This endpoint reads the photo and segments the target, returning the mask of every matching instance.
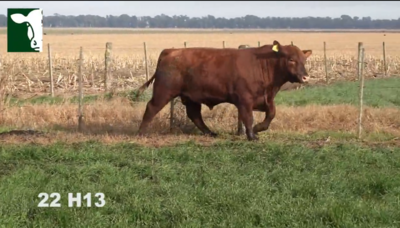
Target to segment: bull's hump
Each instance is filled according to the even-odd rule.
[[[170,57],[174,57],[179,56],[182,54],[182,50],[178,49],[165,49],[164,52],[164,54]]]

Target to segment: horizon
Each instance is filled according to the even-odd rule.
[[[27,2],[23,1],[17,2],[3,1],[2,4],[5,9],[10,8],[42,8],[44,17],[53,16],[57,14],[65,16],[93,15],[102,17],[111,16],[120,16],[124,14],[131,16],[142,17],[146,16],[153,17],[158,16],[163,14],[172,17],[172,16],[205,17],[209,15],[226,19],[242,17],[249,15],[256,16],[260,18],[272,17],[291,18],[322,17],[339,18],[343,15],[347,15],[351,17],[369,17],[373,20],[398,20],[400,17],[398,13],[400,6],[400,2],[386,1],[376,1],[360,2],[356,1],[338,2],[329,1],[325,2],[314,1],[314,2],[305,1],[299,2],[288,1],[284,2],[275,2],[271,1],[261,2],[256,2],[252,1],[246,2],[224,2],[218,1],[212,2],[196,1],[178,2],[170,1],[160,2],[156,1],[144,2],[136,1],[126,2],[121,2],[117,1],[113,2],[102,1],[98,2],[95,1],[91,2],[83,1],[67,2],[63,1],[51,2],[38,1],[34,2]],[[287,7],[288,3],[293,7]],[[7,15],[6,9],[3,15]],[[88,7],[91,9],[89,13]],[[202,8],[205,10],[198,10]]]
[[[119,17],[123,15],[127,15],[130,17],[135,17],[133,16],[140,17],[148,17],[155,18],[153,17],[164,15],[169,17],[180,16],[185,16],[191,18],[203,18],[208,16],[212,16],[216,18],[220,18],[229,20],[230,19],[240,18],[248,16],[254,16],[260,18],[287,18],[294,19],[313,18],[330,18],[332,19],[341,18],[342,15],[337,17],[325,16],[313,16],[293,17],[280,17],[268,16],[262,17],[255,15],[248,14],[246,15],[234,17],[230,18],[231,17],[218,17],[213,15],[199,16],[201,17],[196,16],[180,15],[171,15],[161,14],[152,16],[146,15],[139,16],[137,15],[119,14],[121,15],[103,15],[105,16],[94,14],[88,14],[72,15],[58,14],[59,13],[52,15],[47,15],[43,14],[43,17],[63,16],[68,17],[89,16],[97,16],[105,18],[108,16]],[[363,16],[367,18],[369,17],[372,20],[400,20],[400,16],[399,18],[386,19],[376,18],[375,19],[370,16]],[[356,17],[360,20],[364,17],[361,17],[355,16],[344,14],[343,15],[351,17],[353,19]],[[0,14],[1,15],[7,16],[7,14]]]

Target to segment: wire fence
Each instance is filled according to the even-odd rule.
[[[84,91],[91,92],[106,91],[106,83],[109,84],[108,90],[121,90],[134,89],[144,82],[148,77],[154,73],[158,57],[161,51],[166,48],[159,45],[151,46],[143,42],[143,45],[137,45],[126,47],[116,47],[111,44],[113,48],[97,47],[83,48],[83,61],[82,70]],[[59,46],[55,48],[49,43],[42,53],[27,54],[23,53],[2,55],[2,68],[4,73],[11,75],[9,84],[14,92],[19,93],[24,92],[33,93],[48,92],[54,94],[61,94],[67,92],[73,92],[77,90],[78,78],[79,48],[71,48]],[[313,49],[313,54],[307,62],[306,66],[313,83],[330,83],[338,80],[357,81],[357,48],[341,48],[341,54],[330,54],[335,49],[328,49],[329,45],[324,42],[321,49]],[[366,78],[383,77],[390,75],[400,75],[400,56],[386,56],[384,42],[379,56],[366,54],[364,61],[364,74]],[[173,48],[190,47],[188,42],[184,42],[180,47],[170,47]],[[370,47],[367,52],[376,51],[379,49]],[[105,52],[109,52],[108,56],[107,70]],[[390,53],[396,52],[391,47]],[[226,46],[223,41],[220,47]],[[352,53],[346,55],[346,50]],[[53,89],[51,84],[53,78]],[[258,46],[262,45],[258,41]]]

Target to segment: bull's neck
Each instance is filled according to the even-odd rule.
[[[265,80],[268,82],[266,86],[268,90],[272,90],[275,95],[279,90],[280,90],[281,86],[287,82],[288,82],[288,74],[285,69],[286,69],[283,64],[284,64],[282,60],[273,58],[274,59],[269,59],[265,60],[263,65],[267,67],[263,69],[263,73],[264,77],[268,80]]]

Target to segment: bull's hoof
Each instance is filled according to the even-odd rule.
[[[213,132],[208,132],[210,133],[205,133],[206,136],[214,137],[214,138],[218,136],[219,135]]]
[[[145,136],[149,135],[148,134],[144,132],[140,132],[140,130],[137,134],[137,136],[141,137]]]
[[[253,135],[248,135],[247,137],[248,141],[258,141],[259,139],[256,135],[252,134]]]
[[[236,135],[240,135],[238,136],[243,135],[244,135],[244,131],[238,131],[237,130]]]

